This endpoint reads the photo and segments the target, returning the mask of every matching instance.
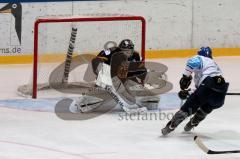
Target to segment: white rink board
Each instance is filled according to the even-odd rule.
[[[13,15],[9,14],[0,14],[0,29],[1,39],[0,48],[0,56],[11,55],[11,53],[3,53],[8,48],[20,48],[22,54],[32,54],[33,50],[33,28],[35,19],[40,16],[54,15],[58,16],[62,15],[75,16],[85,14],[100,14],[104,13],[109,14],[123,14],[143,16],[147,22],[147,41],[146,50],[175,49],[181,49],[198,48],[204,45],[208,45],[215,48],[232,47],[239,47],[240,31],[238,26],[240,22],[239,18],[240,12],[239,8],[240,4],[240,0],[203,0],[199,1],[193,0],[186,0],[182,1],[176,0],[128,0],[124,1],[94,1],[88,2],[84,1],[80,2],[70,2],[22,3],[22,43],[20,44],[17,38],[16,32],[14,28],[15,22]],[[70,38],[66,33],[61,33],[63,37]],[[54,43],[51,45],[57,49],[57,45]],[[1,3],[0,8],[6,5],[5,3]]]

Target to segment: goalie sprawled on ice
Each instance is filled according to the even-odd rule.
[[[96,81],[95,88],[100,88],[106,91],[103,93],[107,93],[122,109],[128,113],[137,112],[141,112],[145,111],[149,109],[157,108],[159,101],[159,97],[155,96],[162,92],[159,90],[168,84],[165,79],[165,74],[166,70],[165,66],[162,70],[152,72],[145,67],[146,66],[144,62],[142,62],[138,52],[134,51],[134,45],[132,41],[128,39],[124,39],[126,40],[122,40],[118,46],[115,42],[107,42],[103,49],[96,57],[92,59],[92,68],[94,73],[97,76]],[[107,99],[93,98],[94,94],[93,92],[91,95],[88,94],[74,100],[70,107],[70,111],[74,113],[79,112],[87,112],[92,111],[96,108],[101,106],[102,102]],[[165,92],[172,88],[171,86],[164,90]],[[110,44],[113,44],[113,46],[109,47]],[[154,91],[149,91],[152,89]]]

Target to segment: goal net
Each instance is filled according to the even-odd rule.
[[[112,45],[117,45],[124,39],[128,39],[132,40],[135,46],[135,50],[141,55],[142,60],[144,60],[145,48],[145,21],[143,17],[137,16],[92,16],[70,17],[44,17],[36,19],[34,30],[34,48],[33,73],[29,83],[23,85],[18,88],[18,93],[24,96],[31,96],[31,98],[56,96],[57,92],[68,94],[60,89],[63,88],[68,84],[68,88],[77,88],[78,84],[87,86],[92,84],[91,83],[95,78],[91,70],[91,59],[93,58],[101,51]],[[50,84],[52,82],[57,82],[57,86],[54,90]],[[61,90],[56,90],[57,87]]]

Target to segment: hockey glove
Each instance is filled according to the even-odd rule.
[[[188,78],[186,75],[182,75],[184,76],[181,78],[179,83],[180,85],[181,90],[185,90],[186,89],[190,86],[192,78],[191,74]]]
[[[191,94],[189,94],[189,90],[183,90],[179,91],[178,95],[180,99],[184,100],[188,98],[187,97]]]

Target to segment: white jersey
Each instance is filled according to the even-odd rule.
[[[190,76],[194,71],[194,78],[195,86],[198,87],[203,81],[207,76],[214,77],[214,76],[218,76],[222,75],[222,72],[219,67],[213,59],[206,57],[198,55],[196,55],[188,60],[186,66],[185,70],[183,74],[187,76]]]

